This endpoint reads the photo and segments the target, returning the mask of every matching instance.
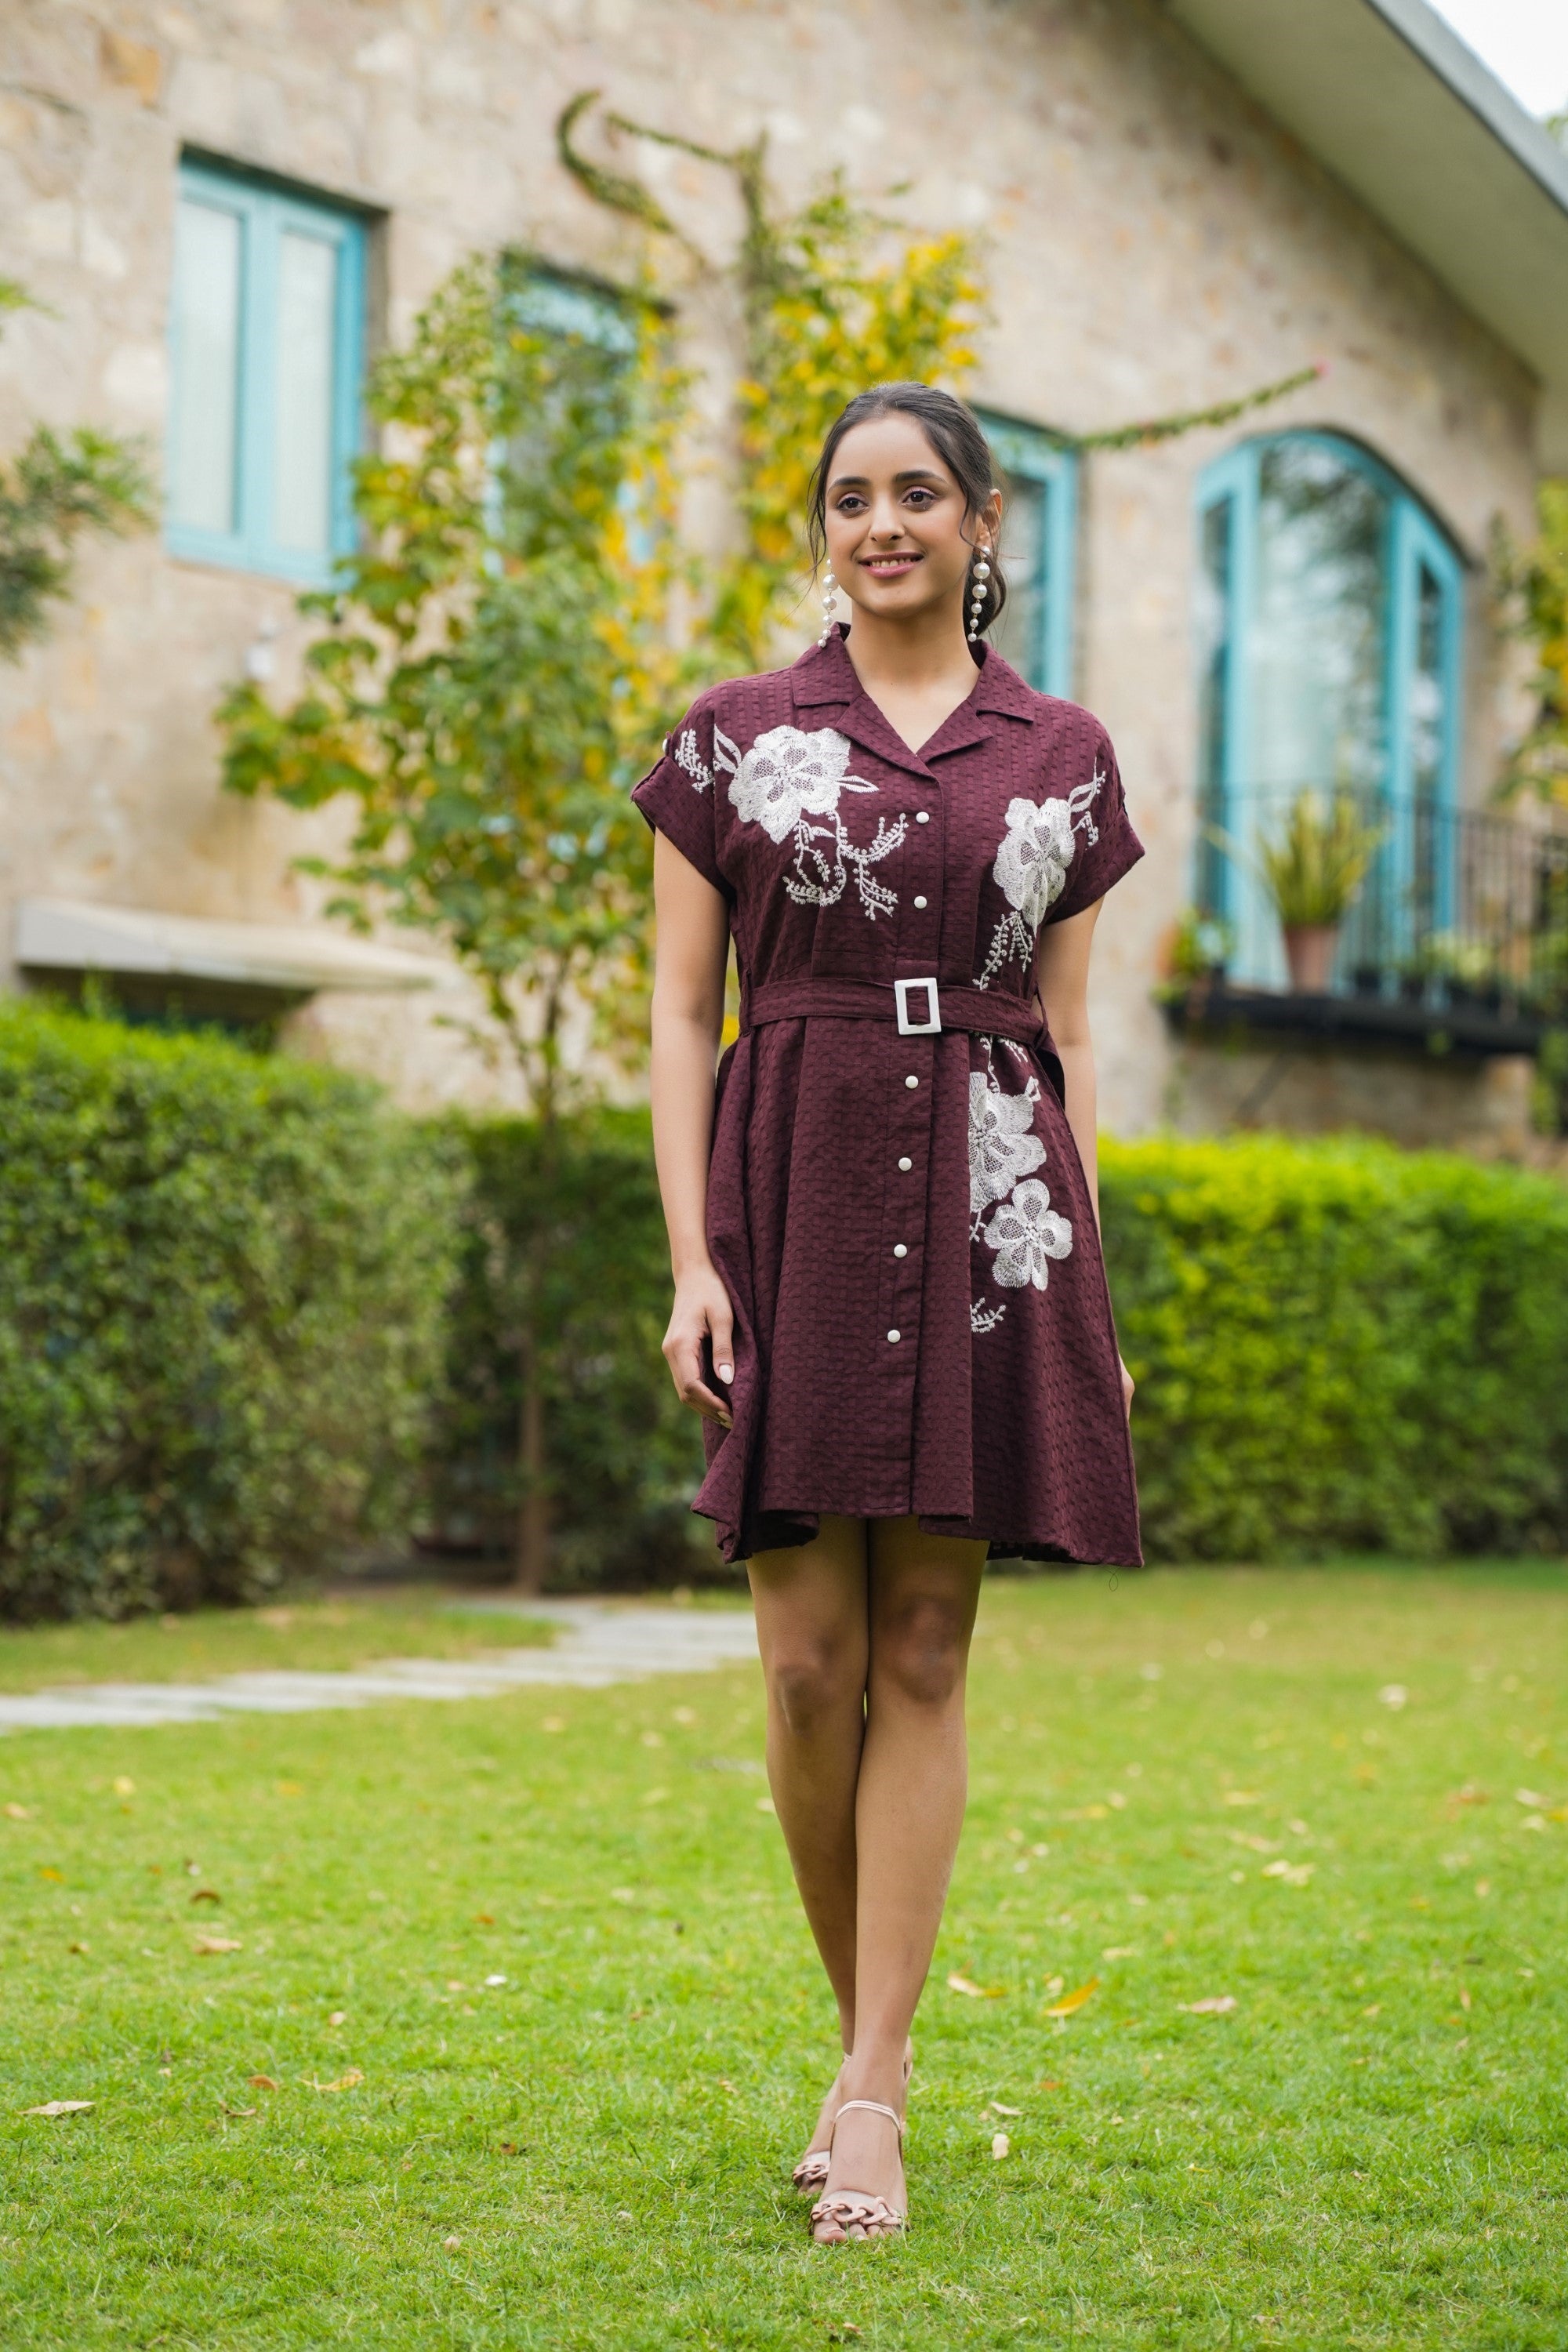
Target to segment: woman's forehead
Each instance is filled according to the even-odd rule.
[[[904,413],[888,412],[854,425],[845,434],[835,453],[830,472],[830,484],[846,479],[889,479],[902,474],[923,475],[952,482],[955,478],[931,444],[919,422]]]

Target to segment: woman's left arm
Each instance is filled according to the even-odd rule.
[[[1097,1091],[1093,1048],[1088,1013],[1088,982],[1093,936],[1102,899],[1040,930],[1035,963],[1036,982],[1064,1076],[1066,1115],[1077,1146],[1098,1227],[1099,1223]],[[1130,1412],[1134,1385],[1124,1363],[1121,1364],[1124,1404]]]

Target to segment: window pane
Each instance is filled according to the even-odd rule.
[[[1233,500],[1228,497],[1216,499],[1203,514],[1197,617],[1199,644],[1199,802],[1202,830],[1197,853],[1198,900],[1205,913],[1225,913],[1226,862],[1223,847],[1211,835],[1226,824],[1226,790],[1228,689],[1232,639],[1231,569]]]
[[[178,524],[216,532],[231,533],[236,528],[237,418],[243,228],[237,213],[184,198],[178,205],[174,295],[175,375],[173,406],[174,426],[170,465],[170,518]]]
[[[1045,690],[1049,488],[1045,482],[1022,478],[1003,477],[1005,509],[1002,543],[1007,585],[1007,602],[1000,621],[987,632],[987,638],[1037,690]]]
[[[1384,778],[1387,500],[1377,484],[1335,452],[1310,441],[1283,441],[1264,452],[1260,470],[1258,578],[1250,671],[1255,721],[1253,781],[1264,793],[1289,794],[1304,787],[1380,787]]]
[[[321,554],[330,551],[331,533],[334,330],[338,256],[332,242],[286,229],[279,239],[274,536],[279,546]]]
[[[1417,564],[1415,657],[1409,690],[1411,788],[1415,803],[1411,824],[1411,904],[1416,937],[1424,937],[1442,920],[1444,861],[1452,855],[1447,826],[1439,807],[1448,718],[1444,665],[1444,595],[1442,586],[1425,562]]]

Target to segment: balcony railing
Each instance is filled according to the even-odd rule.
[[[1377,835],[1377,849],[1340,926],[1327,992],[1296,990],[1289,976],[1279,919],[1257,867],[1260,846],[1283,836],[1299,795],[1296,790],[1257,789],[1228,793],[1224,809],[1206,813],[1200,862],[1200,899],[1206,912],[1226,917],[1235,950],[1211,978],[1206,1007],[1211,1016],[1226,1006],[1263,1024],[1419,1037],[1484,1052],[1532,1051],[1545,1030],[1568,1024],[1568,828],[1532,817],[1448,807],[1364,791],[1350,793],[1357,818]],[[1316,794],[1325,813],[1336,795],[1331,787]]]

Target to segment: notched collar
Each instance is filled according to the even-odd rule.
[[[982,646],[978,682],[968,698],[949,716],[918,753],[909,747],[861,685],[849,658],[841,625],[836,625],[827,644],[809,648],[790,669],[792,693],[796,710],[835,710],[834,725],[853,740],[897,766],[917,774],[929,774],[929,761],[993,739],[996,730],[988,720],[998,715],[1028,722],[1033,717],[1031,690],[1017,672],[989,646]]]

